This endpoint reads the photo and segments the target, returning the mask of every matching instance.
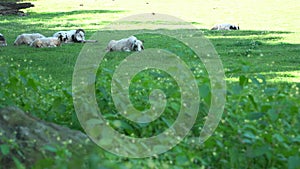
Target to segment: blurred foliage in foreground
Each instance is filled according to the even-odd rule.
[[[248,77],[246,73],[239,77],[239,81],[228,85],[227,98],[227,102],[222,120],[212,137],[202,145],[197,144],[197,136],[199,126],[195,126],[189,136],[177,146],[171,150],[163,154],[152,158],[142,159],[130,159],[118,157],[107,152],[101,149],[93,149],[83,157],[72,157],[72,150],[69,150],[64,147],[48,147],[45,151],[53,151],[53,156],[32,165],[37,167],[42,166],[46,168],[54,168],[59,165],[62,168],[68,168],[74,163],[80,163],[85,168],[96,168],[100,166],[105,166],[109,168],[159,168],[163,167],[176,168],[267,168],[284,168],[295,169],[300,166],[300,155],[299,151],[300,141],[300,125],[299,84],[287,84],[274,86],[267,84],[263,76],[260,75]],[[62,84],[53,82],[50,78],[38,77],[26,70],[20,71],[16,65],[10,65],[2,64],[0,70],[0,83],[1,87],[0,94],[1,98],[0,103],[1,108],[11,105],[14,105],[44,120],[68,126],[74,129],[81,129],[76,117],[73,107],[71,89],[66,87]],[[1,140],[0,153],[0,161],[8,157],[12,158],[17,168],[24,168],[21,160],[14,156],[14,153],[23,148],[13,144],[15,140],[7,140],[0,135]],[[118,126],[123,133],[130,134],[137,131],[132,129],[136,127],[130,124]],[[156,124],[147,132],[159,131],[161,126]],[[247,70],[246,64],[241,70]],[[161,124],[163,126],[166,121],[162,121]],[[70,158],[78,160],[69,161]],[[134,101],[138,102],[138,98]]]

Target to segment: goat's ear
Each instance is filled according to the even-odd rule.
[[[58,38],[60,41],[63,41],[63,35],[60,34]]]
[[[67,41],[69,39],[66,33],[63,39],[63,41]]]
[[[144,40],[139,40],[143,43],[144,43]]]
[[[130,47],[130,50],[134,50],[134,48],[135,44],[133,42]]]
[[[80,28],[81,29],[77,29],[75,33],[79,33],[81,30],[84,34],[86,32],[84,30]]]
[[[39,42],[37,42],[36,45],[37,48],[40,48],[41,47],[41,43]]]
[[[0,39],[1,41],[5,41],[5,40],[4,36],[0,35]]]
[[[144,50],[144,46],[142,44],[141,46],[142,50]]]

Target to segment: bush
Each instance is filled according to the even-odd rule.
[[[226,105],[222,120],[212,137],[200,146],[195,137],[199,136],[199,124],[196,124],[191,133],[180,144],[164,154],[152,158],[142,159],[130,159],[118,157],[99,149],[90,150],[84,157],[74,158],[88,168],[97,168],[100,164],[112,168],[130,168],[134,167],[141,168],[145,167],[152,168],[158,167],[197,168],[201,166],[205,168],[286,168],[295,169],[299,166],[300,126],[299,84],[282,84],[278,85],[267,84],[266,79],[260,75],[254,76],[245,74],[240,76],[238,81],[228,84]],[[0,107],[5,107],[11,105],[16,105],[20,108],[42,119],[81,130],[73,107],[71,89],[64,87],[65,83],[55,83],[51,77],[45,78],[29,73],[30,69],[26,70],[19,70],[19,66],[2,64],[0,70],[0,83],[1,87],[0,94]],[[114,126],[118,131],[128,135],[133,135],[138,137],[160,132],[162,128],[167,126],[168,122],[161,118],[156,124],[143,128],[136,124],[122,121],[126,125]],[[60,165],[71,166],[76,161],[69,161],[72,155],[71,151],[63,147],[56,147],[56,155],[52,157],[54,161],[50,159],[38,162],[37,166],[55,166]],[[131,92],[133,101],[138,107],[147,104],[147,98],[142,99],[144,94],[134,94],[135,89],[142,87],[155,87],[155,83],[151,84],[157,72],[151,71],[135,78],[144,77],[142,85],[137,83]],[[109,105],[113,104],[110,98],[108,86],[102,87],[98,85],[97,90],[99,94],[98,103]],[[11,146],[4,144],[0,147],[1,158],[8,155]],[[108,69],[100,80],[106,85],[110,75]],[[103,106],[104,112],[108,114],[113,111],[109,106]],[[15,159],[16,165],[22,166],[19,160]],[[197,122],[203,121],[202,116],[198,116]],[[207,107],[199,112],[206,113]],[[170,104],[170,114],[174,111]],[[19,149],[15,145],[12,149]],[[137,78],[133,80],[139,82]],[[203,105],[207,104],[204,100]],[[109,121],[111,117],[107,117]],[[168,89],[164,88],[168,92]]]
[[[15,65],[1,64],[0,71],[0,85],[2,90],[0,92],[0,108],[10,106],[16,106],[20,108],[25,111],[29,112],[33,115],[47,121],[52,122],[59,124],[68,126],[75,129],[81,129],[76,116],[72,103],[72,98],[71,89],[64,86],[63,82],[56,83],[50,76],[47,78],[35,75],[36,74],[29,73],[31,68],[20,70],[19,65]]]

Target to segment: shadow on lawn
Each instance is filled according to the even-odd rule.
[[[125,11],[117,10],[74,10],[76,11],[62,12],[43,12],[39,13],[33,12],[29,12],[28,14],[30,18],[33,17],[47,19],[52,19],[56,17],[68,16],[72,15],[89,14],[95,14],[112,13],[121,13]]]
[[[23,17],[17,17],[13,15],[5,16],[0,16],[0,20],[7,21],[3,27],[4,31],[0,28],[0,32],[1,31],[5,33],[6,26],[8,27],[7,31],[15,31],[17,27],[19,29],[17,30],[38,29],[39,31],[42,29],[46,29],[58,27],[67,27],[74,26],[78,27],[79,24],[83,25],[85,24],[81,22],[78,24],[72,23],[80,19],[80,20],[85,19],[81,16],[77,16],[77,15],[88,14],[96,14],[117,13],[121,13],[125,11],[117,10],[74,10],[76,11],[62,12],[42,12],[38,13],[34,12],[28,12],[28,15]],[[110,23],[110,21],[101,21],[106,23]]]
[[[236,77],[246,72],[242,70],[244,66],[248,67],[247,73],[254,74],[265,74],[271,78],[278,76],[277,72],[280,72],[284,74],[283,72],[298,71],[300,70],[300,62],[299,58],[300,48],[300,44],[293,44],[287,43],[282,41],[285,37],[281,35],[291,33],[293,32],[271,31],[235,31],[225,32],[226,35],[222,36],[221,32],[210,31],[206,31],[205,37],[208,34],[207,38],[211,41],[219,55],[223,63],[227,77]],[[294,79],[297,77],[289,77]]]
[[[29,12],[27,16],[19,17],[11,15],[7,16],[0,16],[0,20],[6,21],[0,28],[0,32],[8,37],[8,42],[12,35],[14,40],[19,34],[23,33],[38,32],[43,34],[47,36],[51,36],[58,27],[61,30],[74,28],[85,27],[87,25],[96,27],[110,23],[112,21],[102,21],[90,23],[80,22],[78,24],[77,20],[83,20],[82,16],[76,16],[83,14],[97,14],[116,13],[120,13],[125,12],[120,10],[74,10],[76,11],[62,12],[43,12],[39,13],[33,12]],[[84,29],[88,32],[93,32],[96,30],[92,30]]]

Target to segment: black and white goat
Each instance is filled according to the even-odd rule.
[[[61,31],[57,32],[53,34],[53,37],[57,37],[57,39],[60,35],[61,36],[63,37],[63,41],[66,43],[74,42],[76,43],[80,43],[85,42],[85,31],[82,29],[77,29],[77,30]]]
[[[211,27],[211,30],[239,30],[240,29],[239,26],[238,26],[231,24],[226,23],[224,24],[219,24],[215,25],[212,29]]]
[[[6,40],[4,36],[2,36],[4,35],[0,33],[0,46],[7,46]]]

